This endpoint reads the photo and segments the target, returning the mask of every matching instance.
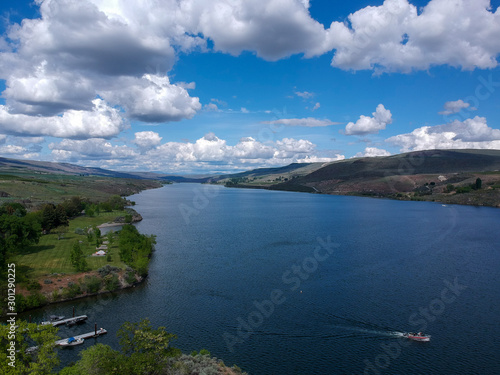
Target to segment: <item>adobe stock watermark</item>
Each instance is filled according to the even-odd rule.
[[[273,120],[265,122],[268,126],[262,127],[259,131],[257,135],[257,141],[262,143],[271,142],[274,140],[276,134],[282,131],[286,126],[278,121],[286,118],[287,114],[287,110],[285,106],[282,111],[276,110],[278,109],[274,109],[270,112],[273,114]]]
[[[192,215],[197,216],[200,212],[208,207],[210,203],[211,199],[217,197],[220,193],[221,187],[217,185],[209,184],[203,184],[193,189],[193,196],[191,204],[181,203],[177,206],[186,224],[190,224]]]
[[[406,158],[401,158],[399,163],[397,172],[399,176],[403,176],[407,179],[410,184],[414,184],[414,181],[408,176],[414,174],[417,168],[423,165],[426,157],[425,157],[424,153],[410,153]],[[401,181],[392,179],[395,175],[391,173],[386,171],[384,174],[384,176],[391,192],[395,193],[399,192],[395,185],[397,183],[401,183]]]
[[[415,331],[422,332],[426,331],[430,323],[435,322],[437,318],[444,313],[448,305],[452,304],[462,293],[468,287],[459,283],[458,278],[455,278],[453,283],[445,279],[443,282],[445,286],[441,291],[438,298],[433,299],[426,307],[420,307],[417,312],[411,314],[408,320],[409,324],[413,327]],[[378,375],[389,368],[391,364],[402,354],[402,349],[411,345],[411,341],[401,336],[397,341],[393,341],[388,343],[383,343],[380,345],[382,353],[378,355],[371,362],[368,358],[363,361],[365,365],[363,374],[368,375],[373,374]]]
[[[254,309],[245,316],[236,318],[238,325],[233,335],[227,331],[223,333],[222,337],[229,351],[233,353],[237,344],[242,344],[268,319],[272,316],[278,306],[282,305],[287,299],[286,293],[295,291],[313,274],[317,271],[321,263],[327,260],[340,245],[336,243],[332,243],[329,235],[326,240],[319,237],[317,239],[319,245],[315,247],[311,255],[305,258],[299,263],[294,264],[281,275],[281,281],[285,287],[271,290],[268,298],[258,301],[253,301]]]
[[[486,79],[483,75],[478,77],[478,84],[475,89],[473,94],[465,98],[463,101],[469,105],[465,108],[463,108],[457,113],[447,114],[442,117],[448,122],[458,121],[462,121],[468,119],[472,111],[475,111],[479,109],[481,103],[491,98],[492,95],[496,92],[496,88],[500,88],[500,81],[494,81],[492,72]]]

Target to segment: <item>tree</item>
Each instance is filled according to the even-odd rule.
[[[13,202],[7,202],[0,206],[0,215],[6,214],[11,215],[22,217],[26,216],[27,212],[24,206],[19,203]]]
[[[177,356],[181,354],[180,350],[170,346],[171,340],[176,339],[176,335],[168,333],[165,327],[160,327],[156,329],[152,328],[149,319],[145,319],[138,323],[125,322],[119,330],[118,335],[123,354],[129,358],[131,373],[143,374],[146,373],[153,373],[165,367],[169,357]]]
[[[475,189],[478,190],[482,188],[482,180],[479,178],[477,178],[475,184]]]
[[[79,241],[76,241],[73,246],[72,250],[70,254],[70,259],[72,264],[76,269],[78,271],[85,271],[87,268],[87,263],[83,254]]]
[[[13,215],[4,214],[0,216],[0,270],[5,270],[6,261],[9,256],[20,252],[33,244],[38,243],[40,236],[41,228],[36,216],[32,214],[29,214],[24,217],[20,217]]]
[[[53,229],[59,226],[69,226],[69,221],[67,214],[66,216],[66,211],[62,205],[58,205],[57,207],[53,204],[45,204],[41,211],[41,224],[44,231],[49,232]]]
[[[85,350],[80,353],[81,359],[73,366],[64,368],[59,374],[62,375],[97,375],[120,374],[124,374],[128,373],[125,368],[124,363],[126,359],[120,352],[113,350],[110,346],[98,343]]]
[[[52,374],[52,371],[59,363],[57,352],[54,348],[54,344],[58,337],[56,336],[57,328],[50,325],[39,325],[20,320],[16,320],[17,327],[14,331],[15,335],[11,335],[10,324],[4,325],[0,325],[0,373],[7,375],[35,374],[39,375]],[[10,355],[8,351],[12,340],[14,342],[15,352],[15,367],[9,366],[10,359],[7,357]],[[27,348],[36,346],[39,348],[32,354],[26,352]]]
[[[153,330],[149,320],[146,319],[138,323],[124,323],[117,334],[120,339],[121,351],[116,351],[107,345],[97,344],[81,352],[81,358],[76,364],[61,371],[59,375],[90,375],[127,374],[156,374],[171,373],[165,371],[170,366],[170,359],[181,355],[180,350],[170,346],[170,342],[177,337],[167,332],[163,326]]]

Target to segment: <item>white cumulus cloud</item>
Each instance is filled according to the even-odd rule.
[[[375,147],[366,147],[364,151],[356,154],[355,157],[374,157],[385,156],[389,156],[392,154],[384,149],[380,149]]]
[[[128,127],[128,123],[122,118],[120,112],[116,109],[111,107],[104,101],[100,99],[96,99],[92,101],[93,107],[91,111],[75,110],[68,110],[61,116],[43,117],[20,114],[11,114],[6,106],[0,105],[0,132],[7,134],[22,136],[22,135],[37,136],[50,136],[62,138],[81,138],[96,137],[109,138],[115,136]]]
[[[381,104],[379,104],[376,109],[376,111],[372,113],[372,117],[361,115],[359,119],[355,123],[351,122],[348,123],[345,129],[345,135],[361,135],[377,133],[381,130],[385,129],[387,125],[392,123],[392,113]]]
[[[432,149],[500,149],[500,130],[489,127],[485,118],[476,116],[474,119],[466,119],[464,122],[456,120],[448,124],[433,126],[426,126],[416,129],[411,133],[394,136],[387,139],[387,142],[400,146],[402,152]]]
[[[463,109],[468,108],[470,107],[470,103],[465,102],[462,100],[459,100],[455,101],[450,101],[445,103],[444,106],[444,110],[438,113],[441,115],[448,115],[460,112]],[[476,110],[476,108],[472,107],[468,110]]]

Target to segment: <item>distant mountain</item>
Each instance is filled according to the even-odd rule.
[[[87,175],[113,177],[128,178],[143,178],[133,173],[119,172],[98,168],[92,168],[79,166],[74,164],[27,160],[20,160],[4,158],[0,157],[0,173],[13,172],[17,173],[26,172],[35,172],[53,174],[76,175]]]
[[[451,203],[500,206],[500,150],[427,150],[382,157],[372,157],[356,158],[324,164],[314,163],[302,168],[295,164],[285,167],[250,171],[234,175],[221,181],[226,182],[226,186],[332,194],[377,196],[401,199],[436,200]],[[480,180],[481,189],[475,189],[476,180]]]
[[[124,178],[161,180],[175,182],[206,182],[213,176],[180,176],[149,172],[123,172],[108,170],[100,168],[83,167],[73,164],[42,161],[9,159],[0,157],[0,173],[22,173],[33,172],[47,174],[80,175],[85,175],[109,177]]]

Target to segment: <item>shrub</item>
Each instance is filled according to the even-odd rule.
[[[34,292],[27,297],[26,302],[26,307],[29,308],[34,308],[42,306],[46,304],[47,304],[47,298],[40,293],[38,292]]]
[[[121,270],[119,268],[108,264],[98,269],[98,271],[97,271],[102,278],[103,276],[103,278],[111,273],[115,273]]]
[[[85,230],[82,228],[78,228],[80,227],[76,228],[74,232],[76,233],[74,234],[82,235],[86,235]]]
[[[55,301],[59,300],[61,297],[61,295],[60,295],[58,290],[56,288],[54,291],[53,289],[52,296],[52,300]]]
[[[135,274],[135,272],[131,271],[133,272],[128,272],[126,275],[125,280],[129,285],[133,284],[138,281],[137,280]]]
[[[29,282],[27,287],[28,291],[37,291],[42,289],[42,285],[36,281],[35,282],[34,280]]]
[[[66,298],[73,298],[77,296],[78,295],[82,294],[82,291],[79,285],[72,282],[69,282],[67,288],[63,290],[63,296]]]
[[[51,284],[53,283],[53,281],[49,279],[45,279],[44,282],[44,284],[48,284],[46,285]]]
[[[100,290],[101,286],[101,281],[98,277],[86,275],[82,284],[82,287],[85,292],[90,293],[96,293]]]
[[[119,289],[120,285],[119,279],[117,274],[109,274],[104,278],[104,282],[106,290],[111,291],[113,291]]]

